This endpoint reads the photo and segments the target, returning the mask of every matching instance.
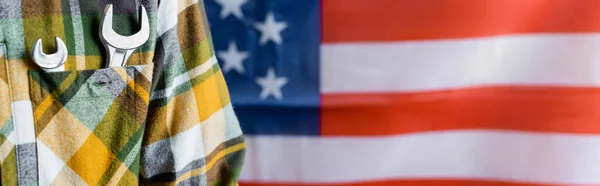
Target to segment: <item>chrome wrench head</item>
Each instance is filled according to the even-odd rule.
[[[133,52],[133,51],[147,42],[149,38],[150,34],[149,19],[145,7],[141,4],[141,10],[140,30],[136,33],[132,35],[126,36],[121,35],[117,33],[113,30],[113,4],[106,5],[104,16],[100,28],[100,36],[101,40],[105,46],[108,57],[106,67],[124,66],[128,58]]]
[[[38,39],[35,43],[33,47],[31,55],[35,63],[39,66],[45,71],[50,72],[60,71],[64,71],[64,64],[67,58],[68,54],[67,48],[65,44],[59,37],[55,37],[56,52],[52,54],[45,54],[42,49],[42,39]]]

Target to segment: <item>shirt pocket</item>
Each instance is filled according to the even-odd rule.
[[[34,116],[34,120],[39,166],[38,171],[40,184],[75,185],[84,184],[91,185],[111,185],[115,184],[136,185],[140,150],[150,96],[150,88],[152,80],[152,64],[144,65],[106,68],[94,70],[81,70],[58,72],[46,72],[39,70],[29,71],[28,77]]]

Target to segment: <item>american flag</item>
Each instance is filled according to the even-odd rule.
[[[484,185],[514,185],[525,186],[560,185],[600,185],[600,48],[600,1],[596,0],[204,0],[217,57],[225,76],[234,106],[247,140],[247,152],[239,185],[375,185]]]

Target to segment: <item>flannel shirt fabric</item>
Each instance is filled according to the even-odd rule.
[[[13,0],[0,0],[0,165],[1,185],[236,185],[244,159],[245,145],[242,132],[230,101],[227,87],[213,51],[211,38],[202,0]],[[124,36],[137,32],[137,7],[143,3],[150,19],[151,36],[148,42],[137,50],[128,60],[124,67],[104,67],[106,55],[98,33],[105,6],[108,2],[114,5],[114,30]],[[54,37],[60,37],[67,46],[69,54],[64,72],[45,72],[33,63],[30,54],[34,42],[40,37],[43,41],[43,50],[47,53],[53,53],[55,46]]]

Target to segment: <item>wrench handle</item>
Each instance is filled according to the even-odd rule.
[[[109,63],[109,67],[124,66],[124,63],[125,65],[127,59],[126,58],[126,51],[119,50],[117,49],[111,58]]]
[[[135,50],[127,50],[119,49],[112,47],[108,47],[109,49],[109,54],[108,58],[109,60],[107,64],[107,68],[114,67],[125,66],[126,63],[128,59],[133,52]]]

